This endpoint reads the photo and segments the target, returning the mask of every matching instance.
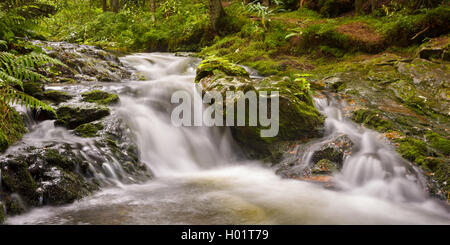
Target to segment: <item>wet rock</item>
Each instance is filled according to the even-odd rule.
[[[91,191],[96,189],[95,185],[90,184],[86,182],[79,176],[69,172],[64,171],[56,167],[49,169],[51,170],[43,175],[51,179],[48,181],[42,181],[42,190],[43,204],[52,204],[54,205],[70,203],[83,197],[91,193]]]
[[[324,83],[326,88],[331,89],[337,91],[340,86],[344,84],[343,80],[341,78],[337,77],[328,77],[330,78],[326,78],[323,82]]]
[[[6,109],[7,113],[6,115],[2,114],[0,118],[0,122],[2,126],[0,129],[0,152],[5,151],[8,147],[10,145],[21,138],[23,134],[27,132],[23,118],[18,112],[7,105]]]
[[[44,92],[44,88],[43,84],[39,82],[25,81],[23,84],[23,89],[25,93],[34,97],[38,99],[42,99],[43,97]]]
[[[119,102],[119,97],[117,94],[109,93],[104,91],[98,90],[92,90],[94,91],[86,92],[81,94],[83,99],[82,100],[87,102],[96,103],[102,105],[108,105],[115,104]]]
[[[244,150],[247,156],[251,158],[266,158],[270,161],[274,161],[277,157],[276,150],[272,149],[278,143],[293,140],[305,140],[319,136],[321,133],[320,129],[323,123],[323,118],[313,105],[312,98],[309,90],[309,86],[306,86],[299,81],[294,81],[289,78],[270,77],[260,80],[248,79],[248,73],[241,67],[237,66],[233,66],[227,61],[222,61],[218,62],[214,61],[212,68],[204,70],[208,63],[202,63],[200,67],[204,64],[204,68],[197,71],[197,82],[205,92],[216,92],[220,94],[222,98],[226,98],[224,102],[225,108],[236,108],[239,101],[245,99],[244,94],[249,91],[258,94],[265,92],[279,91],[279,127],[278,134],[273,137],[261,137],[261,131],[269,128],[263,126],[259,123],[255,126],[250,126],[248,123],[244,126],[231,126],[232,135]],[[249,122],[249,106],[247,102],[246,109],[245,122]],[[271,100],[270,95],[267,100],[268,111],[270,112]],[[230,91],[236,92],[232,97],[226,97],[226,93]],[[237,112],[234,115],[234,121],[237,122]],[[237,76],[231,76],[227,74],[242,74]],[[225,119],[226,113],[227,112],[221,111]],[[210,70],[213,69],[212,74]]]
[[[43,47],[43,49],[49,56],[61,60],[68,67],[56,67],[62,74],[52,80],[59,82],[68,82],[72,83],[75,81],[94,81],[94,80],[107,82],[120,80],[130,78],[131,74],[123,65],[117,57],[105,51],[92,46],[75,44],[63,42],[56,42],[34,41],[33,44]]]
[[[341,135],[336,137],[320,146],[312,155],[311,159],[312,163],[316,165],[319,169],[323,166],[333,168],[332,165],[335,165],[336,169],[341,169],[343,165],[343,162],[346,156],[350,155],[354,150],[354,144],[352,140],[346,135]]]
[[[311,169],[311,173],[314,175],[330,175],[338,171],[342,166],[341,166],[338,164],[327,159],[323,159],[319,161],[315,164],[315,166]]]
[[[234,64],[223,58],[213,57],[209,57],[201,62],[197,69],[196,73],[196,77],[195,79],[198,83],[202,78],[216,74],[217,72],[221,72],[229,76],[237,76],[249,78],[249,74],[244,68],[238,65]]]
[[[393,125],[392,121],[384,117],[382,113],[380,111],[365,109],[360,109],[353,112],[352,119],[357,122],[362,124],[363,125],[376,130],[383,132],[392,129]]]
[[[91,123],[87,123],[79,126],[74,129],[75,134],[82,137],[92,137],[96,136],[98,131],[103,129],[104,128],[102,124],[100,123],[95,123],[97,124]]]
[[[448,37],[443,36],[443,37],[434,38],[430,40],[426,43],[421,46],[418,52],[418,56],[423,59],[432,60],[432,59],[450,61],[450,38]]]
[[[441,59],[443,56],[444,50],[439,48],[422,48],[419,52],[419,57],[423,59],[429,59],[427,60],[436,59]]]
[[[60,103],[65,102],[69,100],[75,96],[73,96],[66,93],[67,92],[56,91],[52,90],[54,91],[45,91],[43,94],[43,100],[46,100],[55,103],[56,105]]]
[[[2,191],[10,193],[16,193],[22,196],[25,200],[27,202],[35,204],[38,202],[38,196],[36,191],[37,187],[35,180],[32,177],[28,169],[28,164],[23,156],[20,156],[14,159],[4,162],[0,164],[1,169]],[[10,210],[10,208],[7,209]]]
[[[96,107],[76,107],[64,106],[57,109],[57,120],[55,121],[55,125],[68,127],[66,128],[70,129],[74,129],[79,126],[83,124],[92,122],[103,118],[109,115],[111,111],[105,107],[94,106]]]
[[[0,201],[0,225],[3,224],[6,218],[6,214],[5,212],[6,208],[3,202]]]

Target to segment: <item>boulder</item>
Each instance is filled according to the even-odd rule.
[[[322,166],[329,168],[333,165],[338,169],[342,168],[345,157],[349,155],[353,152],[354,148],[354,144],[352,140],[346,135],[340,135],[326,142],[319,147],[312,155],[311,160],[314,165],[322,170]]]
[[[74,129],[79,126],[83,124],[92,122],[103,118],[110,114],[110,110],[105,107],[97,106],[87,107],[89,106],[79,107],[63,106],[59,108],[58,107],[57,111],[57,120],[55,121],[55,125],[60,126],[64,126],[70,129]]]
[[[117,94],[109,93],[104,91],[98,90],[93,90],[89,92],[82,93],[82,101],[100,104],[101,105],[108,105],[115,104],[119,102],[119,97]]]
[[[249,78],[247,72],[241,66],[233,65],[227,61],[222,61],[218,62],[215,58],[212,62],[207,61],[203,61],[197,72],[196,82],[201,85],[203,92],[215,91],[221,94],[225,98],[226,92],[231,91],[235,93],[234,97],[224,100],[224,104],[227,108],[236,107],[238,100],[242,99],[243,94],[249,91],[254,91],[258,95],[264,91],[270,93],[274,91],[279,92],[279,117],[277,122],[279,125],[279,130],[277,135],[273,137],[261,137],[261,130],[268,129],[259,123],[255,126],[249,126],[248,122],[245,126],[231,126],[232,135],[242,147],[247,156],[254,158],[272,158],[273,153],[278,150],[272,148],[280,142],[287,142],[291,140],[304,140],[319,136],[321,135],[321,127],[323,124],[323,118],[313,105],[309,84],[302,84],[307,82],[293,80],[287,77],[282,78],[276,77],[272,77],[257,80]],[[249,121],[249,109],[247,104],[245,122]],[[268,98],[268,111],[271,111],[270,106],[271,98]],[[222,111],[223,116],[226,117],[226,111]],[[209,66],[210,62],[215,65]],[[234,120],[236,123],[236,112]],[[204,67],[211,67],[207,69]]]

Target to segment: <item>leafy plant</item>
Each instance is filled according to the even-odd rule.
[[[34,108],[46,110],[55,113],[54,109],[45,103],[23,92],[23,80],[34,81],[48,80],[47,78],[36,71],[38,67],[49,64],[54,65],[60,65],[65,66],[63,63],[44,54],[36,53],[32,53],[24,55],[17,55],[7,52],[0,52],[0,102],[6,109],[6,105],[11,104],[19,104],[28,108]]]
[[[273,15],[273,10],[269,10],[269,7],[261,5],[261,3],[256,1],[255,1],[246,5],[247,12],[248,11],[252,13],[256,13],[258,17],[262,18],[261,19],[261,23],[264,28],[266,28],[266,24],[267,18],[271,15]]]
[[[304,77],[308,77],[312,75],[310,74],[295,74],[296,78],[294,80],[300,87],[302,91],[306,93],[310,93],[310,84],[308,80]]]

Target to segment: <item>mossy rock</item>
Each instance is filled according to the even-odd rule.
[[[3,224],[6,219],[6,215],[5,210],[6,208],[4,204],[2,204],[4,203],[0,201],[0,225]]]
[[[69,172],[59,169],[55,170],[60,172],[60,176],[59,180],[57,184],[51,184],[46,186],[44,190],[43,196],[44,204],[60,205],[63,204],[71,203],[91,193],[91,191],[95,189],[93,186],[85,182],[81,177]]]
[[[428,133],[426,136],[427,139],[430,143],[431,147],[438,150],[439,151],[443,154],[447,156],[449,156],[450,154],[450,140],[439,135],[440,134],[434,133]]]
[[[234,97],[228,98],[224,101],[226,108],[236,107],[238,101],[244,99],[244,94],[249,91],[253,91],[258,95],[262,92],[279,92],[279,117],[277,122],[279,125],[279,130],[277,135],[273,137],[261,137],[261,131],[269,128],[263,126],[259,123],[255,126],[249,126],[249,106],[247,100],[245,111],[245,126],[231,126],[232,135],[242,147],[248,156],[252,158],[267,158],[271,156],[271,152],[270,147],[275,143],[286,141],[308,139],[321,135],[320,129],[323,124],[323,118],[313,105],[312,98],[309,89],[304,89],[300,83],[287,78],[272,77],[261,80],[255,80],[249,79],[247,73],[242,76],[231,76],[221,72],[214,73],[216,74],[208,73],[200,73],[202,78],[196,82],[202,86],[204,92],[219,92],[224,99],[227,92],[235,92]],[[271,97],[268,97],[267,102],[269,113],[270,111]],[[237,125],[237,113],[234,113],[234,125]],[[226,115],[226,111],[222,111],[225,121]]]
[[[360,109],[353,112],[352,119],[357,122],[362,124],[363,125],[376,130],[379,131],[384,132],[389,130],[393,128],[393,124],[392,121],[387,118],[383,116],[382,112],[374,110],[366,109]]]
[[[82,100],[87,102],[96,103],[102,105],[107,105],[114,104],[119,102],[119,97],[117,94],[109,93],[104,91],[98,90],[92,90],[94,91],[86,92],[81,94],[83,98]]]
[[[13,160],[10,160],[3,164],[2,169],[2,185],[3,191],[10,193],[17,193],[21,195],[28,203],[36,203],[38,199],[38,195],[36,191],[37,187],[35,182],[28,169],[28,165],[24,158],[25,157],[19,157]]]
[[[27,132],[24,121],[21,115],[11,107],[7,106],[7,115],[4,117],[0,117],[0,122],[3,127],[0,127],[0,153],[6,150],[8,146],[15,142],[21,138],[23,134]]]
[[[27,82],[23,82],[23,89],[25,93],[34,97],[38,99],[42,99],[43,97],[44,90],[44,86],[39,82],[25,81]]]
[[[311,173],[314,175],[330,175],[336,172],[340,169],[340,166],[338,164],[327,159],[323,159],[319,161],[315,164],[315,166],[311,169]]]
[[[55,91],[45,91],[43,94],[43,99],[46,100],[53,102],[57,104],[70,100],[73,96],[66,93],[67,92]]]
[[[101,119],[111,114],[109,108],[96,106],[97,107],[76,107],[64,106],[57,109],[57,120],[55,121],[55,125],[60,126],[64,126],[70,129],[74,129],[79,126],[83,124],[92,122]]]
[[[100,123],[95,124],[93,123],[87,123],[79,126],[74,129],[75,134],[82,137],[92,137],[96,136],[98,131],[103,129],[103,125]]]
[[[421,140],[417,139],[413,137],[406,137],[404,138],[396,139],[396,142],[399,143],[398,151],[401,155],[403,157],[408,160],[412,161],[416,161],[416,159],[419,159],[425,157],[429,155],[429,152],[426,143]]]
[[[68,156],[65,156],[61,154],[55,149],[47,149],[41,158],[48,164],[52,166],[56,166],[61,168],[65,170],[67,170],[74,171],[77,166],[79,162],[69,158]]]
[[[195,81],[199,82],[202,78],[219,73],[223,73],[229,76],[249,77],[249,73],[242,67],[238,65],[232,63],[226,59],[212,56],[203,60],[197,68],[196,74]]]

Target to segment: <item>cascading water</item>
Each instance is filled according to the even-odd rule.
[[[188,91],[194,97],[193,82],[196,59],[166,54],[138,54],[124,57],[123,61],[147,77],[149,81],[134,81],[113,85],[120,94],[121,103],[114,109],[116,114],[126,122],[133,134],[142,159],[156,177],[144,184],[132,184],[103,190],[91,196],[66,206],[37,208],[26,214],[9,218],[6,223],[13,224],[450,224],[450,215],[441,205],[425,196],[419,175],[415,169],[403,161],[373,132],[360,128],[345,120],[337,105],[326,99],[317,99],[316,104],[320,111],[327,116],[325,141],[337,134],[347,134],[360,148],[345,160],[342,171],[334,177],[338,190],[328,190],[319,185],[302,181],[281,178],[271,169],[263,167],[260,162],[244,160],[237,152],[227,128],[207,127],[176,127],[171,124],[170,113],[174,106],[170,101],[172,93],[178,90]],[[311,154],[305,154],[302,162],[305,168],[310,162]],[[314,151],[316,145],[311,145],[310,152]]]

